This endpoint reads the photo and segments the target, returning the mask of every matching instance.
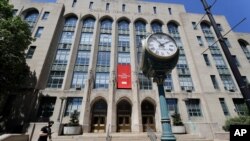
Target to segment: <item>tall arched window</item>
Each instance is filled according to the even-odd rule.
[[[158,22],[154,21],[156,22],[151,23],[151,27],[154,34],[155,33],[162,32],[162,24]]]
[[[79,89],[84,88],[87,77],[88,68],[89,64],[91,47],[93,43],[93,31],[94,27],[95,19],[91,18],[87,18],[82,21],[82,29],[79,46],[78,47],[77,56],[75,64],[71,86],[73,88]]]
[[[167,25],[169,33],[175,40],[177,45],[180,50],[179,61],[178,59],[177,68],[179,78],[179,82],[181,87],[181,90],[190,91],[192,91],[194,89],[192,80],[191,75],[187,61],[184,51],[183,45],[182,43],[180,34],[178,30],[178,25],[176,23],[172,22],[168,23]]]
[[[124,20],[123,20],[119,22],[118,23],[118,47],[119,47],[118,51],[123,52],[129,52],[129,43],[130,45],[129,40],[129,22],[128,22]]]
[[[220,50],[218,46],[215,42],[216,42],[216,40],[210,27],[210,25],[205,22],[201,22],[200,26],[201,26],[202,31],[209,46],[209,49],[216,65],[216,67],[219,73],[221,79],[224,85],[224,89],[227,90],[232,91],[236,90],[236,88],[233,81],[230,73],[224,59]],[[211,81],[213,81],[212,79]]]
[[[238,40],[239,43],[246,57],[249,61],[250,63],[250,53],[248,47],[249,47],[249,43],[245,42],[247,41],[242,40]]]
[[[139,73],[138,74],[140,89],[143,89],[148,90],[152,89],[152,84],[151,80],[144,76],[140,70],[140,68],[139,68],[142,55],[142,42],[141,44],[142,39],[146,38],[146,23],[140,20],[139,20],[135,22],[136,39],[137,55],[137,59],[138,67],[137,69]]]
[[[96,70],[95,83],[95,88],[103,88],[107,89],[109,85],[109,81],[110,63],[110,51],[112,40],[112,20],[110,19],[103,19],[100,23],[100,27],[101,31],[100,32],[97,58]]]
[[[61,36],[61,37],[59,41],[56,53],[56,55],[53,62],[50,73],[47,85],[47,87],[52,88],[61,88],[63,83],[65,71],[66,71],[66,67],[69,59],[70,50],[73,42],[73,37],[76,25],[77,19],[77,17],[73,16],[66,18]]]
[[[30,30],[32,31],[37,21],[37,20],[39,13],[37,10],[31,10],[33,11],[29,11],[26,15],[24,19],[29,25]]]

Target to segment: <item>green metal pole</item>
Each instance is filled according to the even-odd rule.
[[[176,139],[172,132],[170,121],[168,107],[167,109],[167,104],[164,91],[163,83],[165,79],[164,75],[160,75],[153,79],[157,82],[157,83],[159,95],[160,104],[161,118],[162,128],[162,132],[161,141],[176,141]]]

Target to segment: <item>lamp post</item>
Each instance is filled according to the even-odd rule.
[[[166,74],[164,73],[159,73],[153,78],[154,80],[157,84],[159,95],[160,106],[161,116],[162,132],[161,141],[176,141],[176,139],[172,133],[172,131],[170,123],[169,112],[167,106],[167,104],[165,96],[164,89],[163,85],[166,77]]]
[[[176,65],[179,57],[179,50],[173,38],[170,36],[164,33],[154,33],[150,35],[146,38],[146,39],[142,41],[143,49],[142,54],[141,69],[143,73],[146,77],[150,77],[154,79],[152,80],[157,83],[159,95],[160,106],[161,116],[162,130],[161,141],[176,141],[176,139],[173,134],[172,131],[170,123],[169,113],[165,96],[163,84],[166,78],[166,74],[172,71]]]

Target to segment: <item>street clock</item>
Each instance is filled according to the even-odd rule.
[[[150,35],[146,38],[147,39],[142,40],[143,49],[142,54],[141,68],[145,76],[149,77],[153,77],[160,73],[163,75],[170,72],[176,65],[178,60],[179,54],[179,50],[173,38],[167,34],[163,33],[154,33]]]

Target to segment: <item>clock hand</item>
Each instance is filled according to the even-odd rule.
[[[162,44],[165,44],[170,42],[172,41],[168,41],[164,43]]]
[[[160,41],[156,40],[158,39],[154,37],[151,38],[153,38],[161,45],[162,45]]]

